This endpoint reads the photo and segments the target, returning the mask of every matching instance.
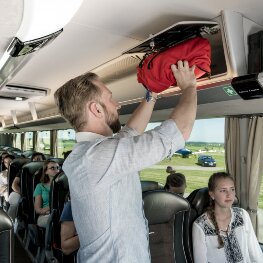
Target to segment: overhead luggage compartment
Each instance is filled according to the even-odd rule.
[[[222,11],[220,15],[211,21],[184,21],[173,25],[165,29],[158,33],[154,34],[139,44],[123,52],[121,56],[116,59],[106,63],[98,67],[92,71],[98,74],[105,82],[114,86],[114,82],[122,81],[122,79],[136,74],[136,67],[143,58],[145,54],[162,50],[196,36],[201,36],[209,40],[211,47],[211,76],[198,79],[198,89],[202,90],[219,87],[222,89],[231,85],[231,80],[235,77],[247,74],[247,58],[248,54],[247,37],[251,33],[259,31],[262,27],[244,17],[239,13],[228,11]],[[161,92],[168,96],[178,92],[178,88],[171,86],[168,90]],[[136,102],[136,97],[129,102],[124,102],[123,105]],[[235,97],[231,97],[231,99],[239,99],[238,95]]]

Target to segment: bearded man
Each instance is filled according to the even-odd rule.
[[[165,121],[158,127],[150,131],[144,132],[149,121],[158,95],[153,93],[142,101],[122,130],[118,116],[119,104],[113,99],[111,91],[103,84],[95,74],[87,73],[70,80],[57,90],[55,94],[56,103],[62,116],[66,118],[76,131],[76,137],[77,143],[64,163],[63,169],[69,180],[73,217],[80,242],[80,248],[78,252],[78,262],[103,263],[117,262],[126,263],[151,263],[149,250],[148,225],[144,215],[140,180],[138,172],[161,161],[170,154],[184,147],[185,141],[190,135],[196,114],[197,101],[196,90],[196,79],[194,73],[194,67],[190,68],[187,61],[180,61],[175,65],[170,66],[182,92],[179,103],[170,115],[169,119]]]

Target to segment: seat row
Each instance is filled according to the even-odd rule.
[[[163,190],[163,186],[157,182],[151,181],[141,181],[143,195],[145,215],[148,221],[149,227],[149,238],[151,255],[153,263],[158,262],[193,262],[192,249],[192,224],[197,217],[201,215],[209,204],[208,188],[203,188],[195,190],[186,198]],[[21,158],[13,161],[10,167],[10,172],[9,185],[17,172],[21,171],[21,191],[22,197],[16,221],[17,225],[15,232],[33,261],[41,263],[46,261],[55,263],[58,262],[75,262],[76,258],[75,254],[66,257],[61,251],[60,236],[60,218],[65,202],[68,198],[69,190],[68,181],[66,176],[63,171],[57,174],[51,183],[50,190],[50,215],[46,229],[39,228],[36,223],[37,216],[34,210],[34,201],[33,194],[35,186],[39,183],[43,162],[30,162]],[[12,243],[12,224],[5,215],[0,213],[0,240],[2,232],[9,233],[9,242]],[[62,164],[64,159],[55,159],[58,163]]]

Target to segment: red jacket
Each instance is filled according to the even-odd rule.
[[[202,76],[206,73],[210,74],[211,72],[210,66],[211,62],[211,50],[209,41],[207,39],[200,37],[196,37],[185,41],[173,47],[169,48],[164,51],[153,53],[146,57],[142,65],[137,67],[137,76],[138,82],[143,84],[148,90],[158,93],[172,86],[177,86],[176,81],[172,72],[171,67],[172,64],[176,64],[178,60],[188,60],[190,68],[191,67],[196,64],[195,73],[196,77],[198,78]]]

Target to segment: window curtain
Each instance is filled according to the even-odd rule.
[[[50,146],[51,151],[51,155],[55,157],[59,156],[58,155],[58,149],[57,134],[57,130],[52,130],[51,133],[51,148]]]
[[[13,139],[12,146],[16,148],[18,148],[16,144],[16,142],[17,134],[15,134],[17,133],[13,134]]]
[[[256,233],[258,228],[257,216],[258,200],[263,171],[263,117],[257,117],[247,118],[239,117],[227,117],[225,123],[225,150],[226,166],[227,172],[231,174],[235,179],[236,193],[242,207],[248,211],[250,215],[252,223]]]
[[[239,118],[235,118],[229,117],[225,119],[225,158],[226,168],[227,172],[235,179],[236,194],[239,200],[240,200],[241,191],[240,170],[240,131],[239,127],[240,125]]]
[[[38,151],[38,133],[39,132],[35,131],[33,133],[33,149],[34,151]]]
[[[253,225],[256,230],[258,229],[257,215],[258,201],[260,189],[261,182],[263,173],[263,117],[254,117],[249,120],[248,131],[248,138],[247,171],[247,175],[248,209]]]
[[[25,137],[25,133],[21,133],[21,150],[24,151],[24,145]]]

